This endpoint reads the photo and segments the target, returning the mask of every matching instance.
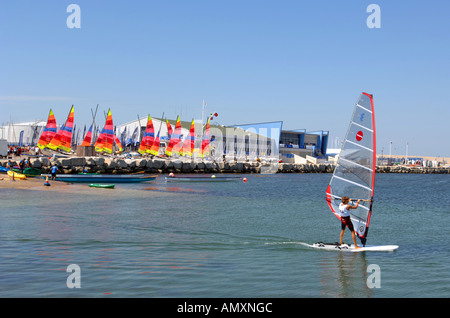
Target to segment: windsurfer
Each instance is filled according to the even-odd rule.
[[[357,209],[359,204],[360,200],[357,201],[356,205],[352,206],[354,205],[349,204],[350,199],[348,196],[344,196],[341,200],[342,202],[339,206],[339,213],[341,222],[340,243],[342,246],[343,237],[346,227],[348,227],[351,232],[351,233],[355,248],[356,249],[361,248],[357,246],[355,233],[354,228],[352,222],[350,218],[350,209]]]

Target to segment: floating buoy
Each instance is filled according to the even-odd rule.
[[[216,178],[216,176],[214,175],[212,175],[211,178]]]
[[[243,182],[246,183],[247,182],[247,178],[243,178]]]
[[[171,171],[171,173],[169,173],[169,177],[174,177],[174,175]]]

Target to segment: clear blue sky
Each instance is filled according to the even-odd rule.
[[[367,1],[359,0],[335,1],[191,0],[129,1],[73,0],[23,1],[1,0],[0,8],[0,123],[45,119],[52,107],[58,123],[63,123],[71,105],[75,104],[75,120],[78,125],[90,124],[92,110],[98,103],[100,115],[110,107],[116,124],[135,120],[137,115],[159,117],[164,112],[169,119],[181,114],[183,121],[201,117],[202,100],[207,101],[207,112],[219,112],[218,122],[225,125],[282,120],[284,129],[326,130],[330,132],[329,148],[333,146],[334,138],[344,138],[354,104],[362,91],[374,94],[378,153],[388,154],[391,140],[393,154],[404,154],[408,142],[410,155],[450,156],[449,100],[445,95],[450,87],[450,1]],[[379,4],[381,11],[381,29],[371,29],[366,26],[367,6],[372,3]],[[68,29],[66,7],[73,2],[81,7],[81,29]]]

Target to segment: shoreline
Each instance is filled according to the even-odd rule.
[[[311,163],[304,164],[284,163],[238,162],[224,162],[200,161],[196,162],[192,160],[180,159],[145,158],[131,159],[127,159],[103,157],[79,157],[57,158],[41,157],[30,157],[30,167],[40,169],[43,174],[49,173],[52,166],[56,165],[59,169],[58,173],[63,174],[76,174],[85,171],[89,173],[116,174],[131,174],[138,173],[161,174],[206,174],[210,173],[239,174],[260,174],[283,173],[332,173],[335,167],[333,163],[319,163],[315,164]],[[450,167],[430,167],[399,165],[393,165],[391,166],[376,166],[376,173],[406,173],[429,174],[450,174]],[[23,158],[28,158],[26,155],[15,159],[0,159],[0,166],[5,167],[9,160],[18,165],[19,160]]]

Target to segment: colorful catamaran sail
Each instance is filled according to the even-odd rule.
[[[150,154],[156,156],[159,154],[160,142],[160,133],[159,130],[150,149]]]
[[[58,149],[62,150],[66,152],[70,152],[71,148],[72,137],[74,121],[74,106],[72,105],[71,109],[65,123],[52,139],[47,146],[49,148],[53,150],[58,150]]]
[[[57,133],[57,126],[54,114],[53,113],[53,112],[51,108],[49,114],[47,121],[47,123],[42,133],[38,142],[37,146],[42,149],[46,148],[49,143]]]
[[[81,146],[91,146],[92,140],[92,133],[93,125],[91,125],[87,133],[86,134],[82,143]]]
[[[118,140],[114,133],[113,119],[112,116],[111,111],[109,108],[106,120],[105,125],[98,137],[98,138],[95,144],[95,150],[98,152],[104,152],[110,154],[112,153],[113,147],[115,140],[119,147],[119,151],[121,151],[121,147],[120,143],[117,143]]]
[[[209,146],[210,138],[209,134],[210,122],[209,124],[210,119],[208,118],[206,126],[204,135],[203,135],[201,147],[200,156],[201,157],[203,158],[209,156],[209,150],[210,144]]]
[[[178,155],[180,150],[181,138],[181,124],[179,116],[177,116],[177,119],[174,132],[169,134],[170,136],[170,140],[165,152],[167,156]]]
[[[348,196],[353,200],[368,200],[366,201],[361,201],[358,208],[351,210],[351,220],[357,234],[363,245],[365,245],[371,216],[374,191],[376,156],[376,143],[375,122],[373,98],[371,94],[362,93],[356,103],[347,134],[337,161],[335,170],[326,191],[326,199],[332,212],[340,219],[338,212],[339,210],[340,199],[344,196]]]
[[[186,137],[183,143],[182,151],[181,149],[180,151],[180,155],[192,157],[192,156],[194,152],[195,140],[195,127],[194,120],[193,118],[191,125],[189,134]]]
[[[138,152],[143,155],[150,153],[150,151],[154,141],[154,128],[151,116],[149,114],[148,117],[146,129],[142,138]]]

